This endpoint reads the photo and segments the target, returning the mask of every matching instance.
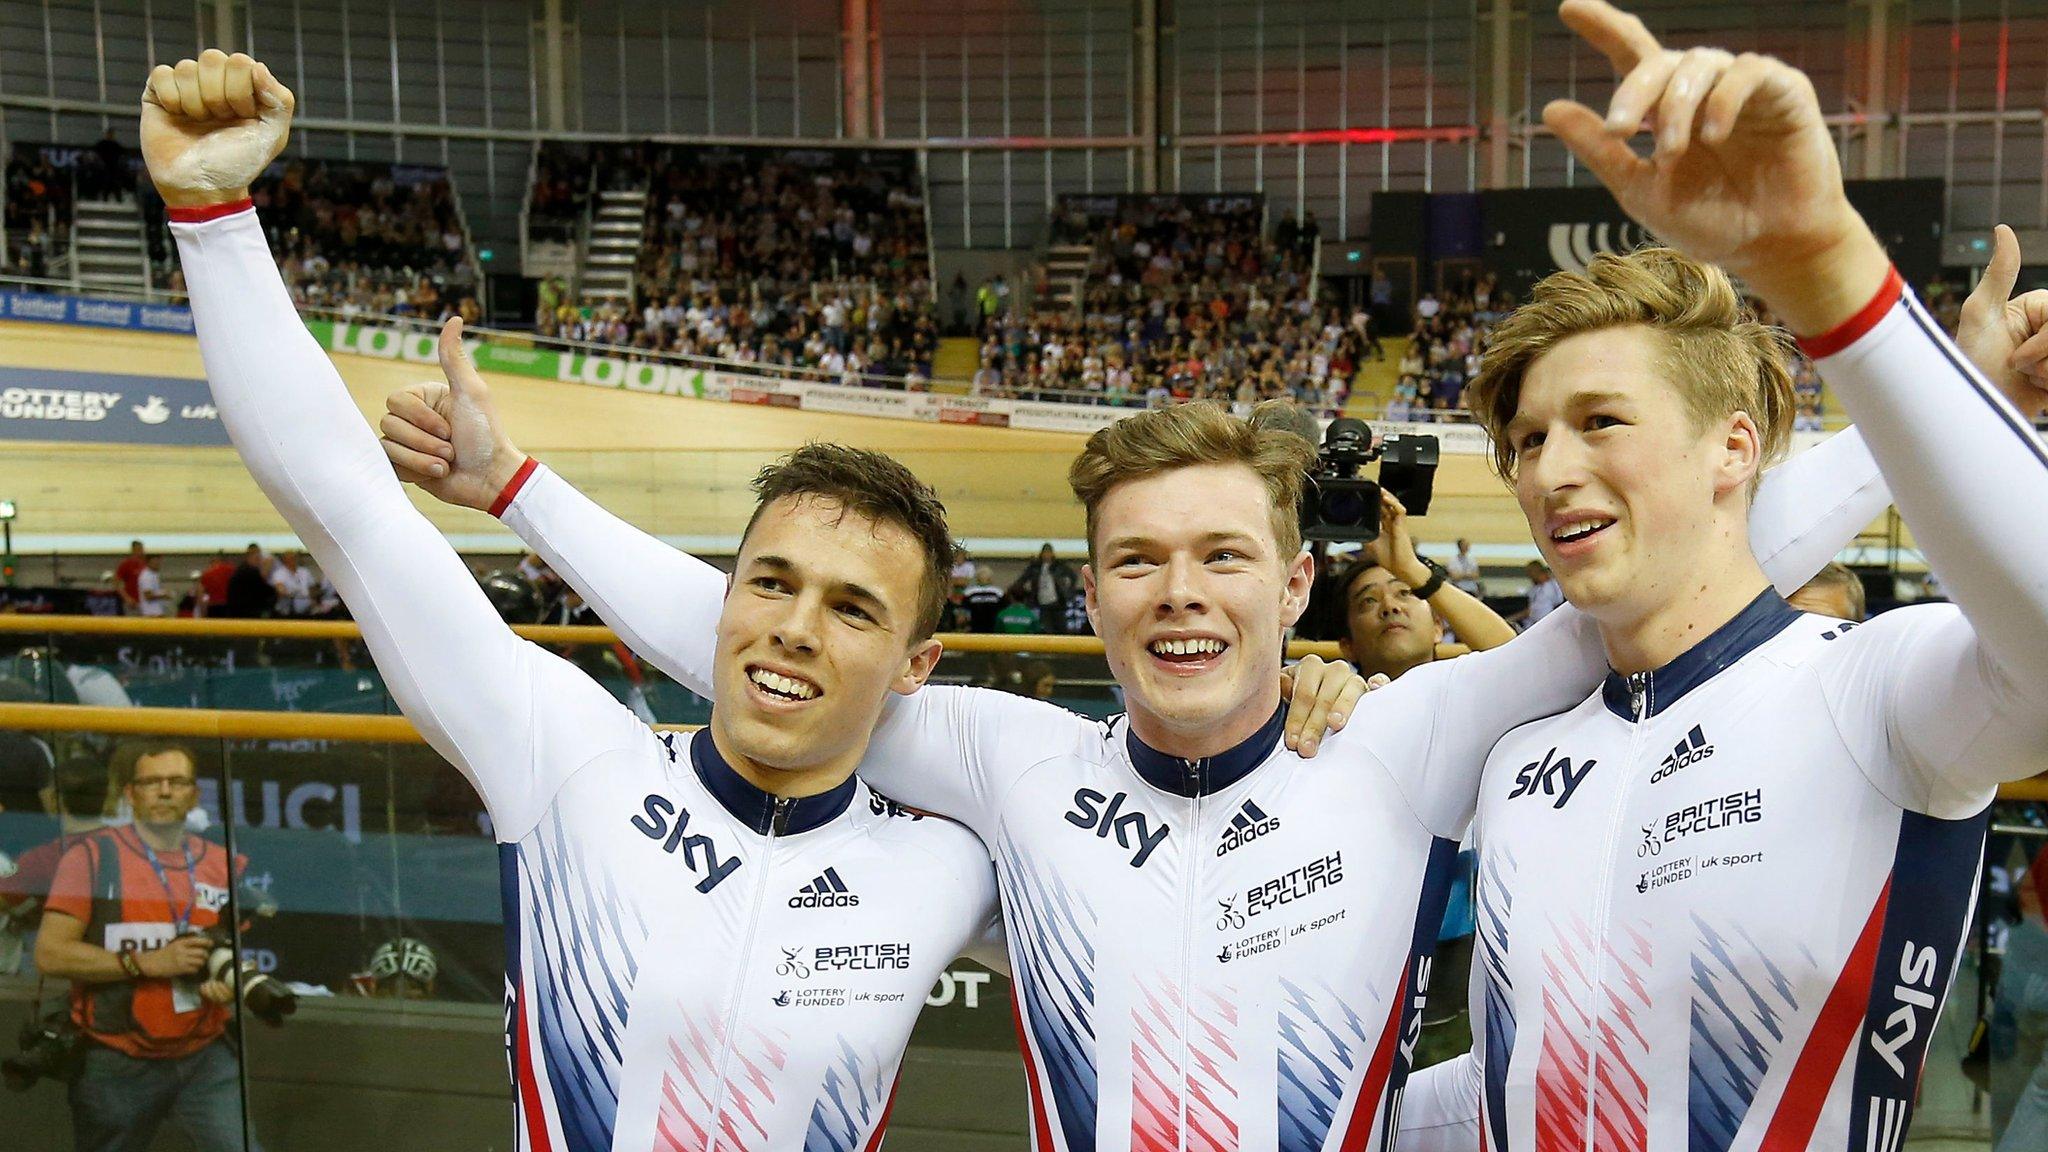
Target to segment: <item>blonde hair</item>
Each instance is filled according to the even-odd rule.
[[[1298,516],[1303,483],[1316,458],[1315,446],[1301,435],[1267,426],[1270,401],[1255,408],[1252,421],[1239,419],[1215,402],[1196,402],[1139,413],[1094,432],[1068,472],[1071,491],[1085,507],[1090,559],[1095,555],[1098,510],[1102,500],[1120,484],[1183,468],[1206,464],[1239,464],[1251,469],[1265,485],[1271,501],[1271,524],[1282,563],[1290,560],[1302,548]]]
[[[1601,254],[1582,273],[1558,271],[1535,285],[1529,300],[1493,330],[1467,398],[1473,414],[1493,439],[1493,466],[1504,479],[1514,479],[1516,452],[1504,432],[1518,409],[1523,379],[1536,360],[1570,336],[1622,326],[1644,325],[1662,337],[1661,369],[1677,386],[1697,430],[1737,412],[1748,413],[1758,428],[1761,452],[1758,471],[1749,484],[1752,498],[1764,469],[1783,457],[1789,447],[1794,409],[1790,338],[1781,330],[1760,322],[1745,305],[1725,273],[1665,247],[1647,247],[1623,255]]]

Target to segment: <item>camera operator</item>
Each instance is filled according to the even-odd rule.
[[[224,925],[232,879],[227,851],[187,831],[186,819],[197,803],[196,759],[189,749],[175,742],[149,742],[124,790],[134,813],[134,824],[94,831],[65,851],[52,886],[37,943],[35,960],[44,974],[72,981],[71,1018],[85,1039],[82,1066],[69,1091],[77,1152],[146,1148],[164,1119],[172,1120],[202,1152],[243,1148],[237,1058],[224,1039],[235,993],[229,964],[210,963],[222,949],[208,933]],[[207,979],[210,968],[226,978]]]
[[[1512,626],[1477,598],[1449,583],[1445,569],[1418,555],[1408,529],[1406,508],[1391,492],[1381,492],[1381,530],[1342,577],[1339,585],[1345,624],[1338,641],[1345,657],[1367,678],[1380,672],[1392,679],[1429,661],[1500,646],[1515,636]],[[1457,644],[1443,644],[1446,624],[1456,636]]]

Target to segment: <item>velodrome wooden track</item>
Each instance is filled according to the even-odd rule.
[[[519,443],[621,515],[649,531],[672,537],[729,537],[739,532],[752,505],[746,483],[762,464],[808,439],[837,441],[890,452],[939,489],[960,537],[1025,541],[1080,538],[1083,520],[1064,483],[1065,468],[1084,439],[1077,435],[915,423],[600,390],[580,385],[491,375],[489,382],[512,435]],[[254,535],[287,530],[229,449],[0,443],[0,495],[22,502],[17,535]],[[203,374],[195,340],[189,337],[0,322],[0,366],[198,378]],[[1481,543],[1526,544],[1527,530],[1511,501],[1477,457],[1446,456],[1423,535],[1434,543],[1464,534]],[[339,354],[336,362],[362,410],[374,421],[387,391],[432,374],[426,366]],[[447,508],[417,493],[414,500],[444,532],[474,536],[502,531],[483,514]]]

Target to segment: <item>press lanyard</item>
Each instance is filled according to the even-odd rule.
[[[172,917],[176,935],[184,935],[188,929],[197,898],[196,866],[197,860],[191,849],[191,837],[187,834],[183,850],[188,883],[191,890],[182,912],[178,908],[177,901],[166,872],[154,851],[138,833],[137,841],[142,847],[146,859],[163,889],[172,912]]]

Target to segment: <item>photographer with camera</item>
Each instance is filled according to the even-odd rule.
[[[1338,580],[1344,625],[1339,638],[1340,648],[1362,675],[1384,674],[1391,679],[1430,661],[1498,647],[1514,637],[1514,629],[1482,601],[1450,583],[1447,571],[1417,553],[1407,525],[1408,511],[1392,491],[1381,492],[1381,529]],[[1444,643],[1446,626],[1455,636],[1457,644]]]
[[[66,851],[56,871],[38,937],[35,960],[44,974],[72,981],[70,1018],[82,1046],[69,1092],[76,1148],[81,1152],[148,1147],[158,1127],[168,1118],[203,1152],[243,1148],[237,1056],[224,1041],[235,991],[234,954],[224,938],[232,875],[227,850],[188,832],[185,819],[197,803],[196,759],[188,748],[173,742],[152,742],[143,749],[125,791],[135,816],[134,824],[94,831]],[[42,1073],[62,1076],[68,1069],[50,1067]]]

